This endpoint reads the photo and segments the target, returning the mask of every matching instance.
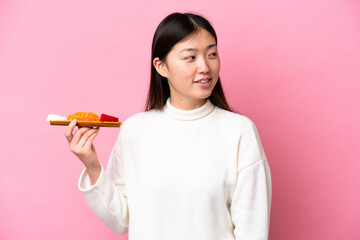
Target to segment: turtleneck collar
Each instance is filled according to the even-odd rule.
[[[169,97],[166,102],[163,109],[168,115],[178,120],[184,120],[186,121],[199,119],[204,117],[212,112],[215,106],[213,104],[208,98],[205,103],[205,104],[200,107],[196,109],[190,110],[181,110],[177,108],[176,108],[170,104],[170,97]]]

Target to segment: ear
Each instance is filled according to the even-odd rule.
[[[162,76],[166,78],[168,77],[168,70],[166,64],[163,62],[157,57],[153,59],[153,64],[157,72]]]

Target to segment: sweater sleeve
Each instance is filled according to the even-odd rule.
[[[121,132],[112,150],[107,167],[106,172],[101,165],[101,172],[97,182],[92,186],[85,168],[80,177],[78,185],[79,189],[83,194],[89,206],[92,210],[107,227],[120,236],[128,232],[129,217],[128,202],[125,186],[124,165],[122,160],[121,147],[121,139],[120,141]]]
[[[270,168],[264,152],[261,143],[257,130],[254,124],[249,120],[250,125],[244,132],[240,139],[238,153],[238,162],[236,187],[231,200],[231,205],[230,209],[231,213],[231,218],[234,225],[234,234],[237,240],[243,239],[256,240],[267,240],[269,231],[272,187]]]

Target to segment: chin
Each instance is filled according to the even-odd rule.
[[[197,99],[198,98],[201,99],[205,99],[209,98],[212,92],[208,92],[210,93],[205,93],[198,95]]]

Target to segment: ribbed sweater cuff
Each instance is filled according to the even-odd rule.
[[[91,185],[90,177],[89,176],[86,170],[86,168],[83,170],[80,176],[78,183],[78,187],[80,191],[84,193],[93,191],[94,189],[99,187],[99,185],[103,182],[105,174],[102,164],[101,167],[101,171],[99,176],[95,184],[93,185]]]

